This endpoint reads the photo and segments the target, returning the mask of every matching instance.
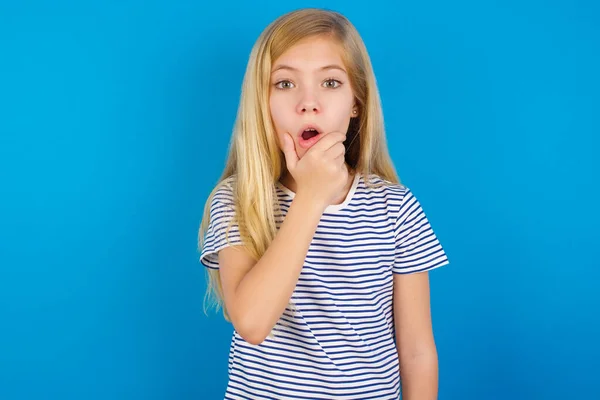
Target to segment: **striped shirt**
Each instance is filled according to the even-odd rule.
[[[374,174],[369,176],[371,182],[383,185],[377,188],[366,187],[364,175],[356,174],[351,188],[343,203],[328,206],[323,213],[307,254],[300,276],[287,308],[273,329],[273,336],[258,345],[249,344],[234,330],[229,353],[228,383],[224,399],[359,399],[398,400],[400,393],[399,363],[396,346],[393,309],[393,276],[429,270],[448,264],[448,259],[417,199],[407,187],[386,181]],[[210,207],[211,219],[199,261],[208,268],[219,268],[217,253],[226,246],[242,243],[235,222],[229,232],[229,243],[225,239],[225,230],[234,213],[231,181],[229,177],[225,185],[217,190]],[[278,182],[275,191],[282,212],[276,214],[277,227],[281,224],[296,194]]]

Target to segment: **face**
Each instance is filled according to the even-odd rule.
[[[270,86],[270,112],[281,148],[281,136],[287,132],[294,140],[296,151],[300,159],[311,146],[326,135],[334,131],[347,132],[351,117],[358,116],[353,113],[355,102],[347,71],[342,61],[340,46],[330,38],[309,38],[298,43],[286,51],[273,63]]]

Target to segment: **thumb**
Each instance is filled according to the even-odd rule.
[[[298,156],[296,152],[294,142],[291,136],[287,132],[282,135],[282,142],[283,152],[285,157],[288,170],[294,170],[299,160]]]

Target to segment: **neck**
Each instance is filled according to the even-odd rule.
[[[356,172],[351,169],[347,163],[344,164],[348,171],[348,179],[343,189],[338,194],[335,198],[333,205],[337,205],[342,203],[346,198],[352,186]],[[296,194],[298,188],[295,180],[288,171],[284,171],[284,172],[279,180],[283,185]]]

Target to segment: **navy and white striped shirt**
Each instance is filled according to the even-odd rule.
[[[363,175],[357,174],[344,203],[328,206],[323,214],[311,243],[298,281],[288,307],[273,329],[273,335],[259,345],[249,344],[234,330],[229,355],[229,381],[225,395],[226,399],[359,399],[398,400],[400,393],[399,363],[395,342],[393,309],[393,275],[425,271],[448,264],[448,259],[417,199],[407,187],[385,181],[373,174],[369,176],[373,183],[383,185],[378,188],[367,188]],[[236,224],[229,230],[229,244],[225,239],[225,230],[234,213],[231,181],[229,177],[225,185],[218,189],[211,204],[211,219],[199,260],[208,268],[219,268],[217,253],[226,246],[242,244]],[[275,216],[279,228],[296,194],[278,182],[275,190],[283,214]]]

